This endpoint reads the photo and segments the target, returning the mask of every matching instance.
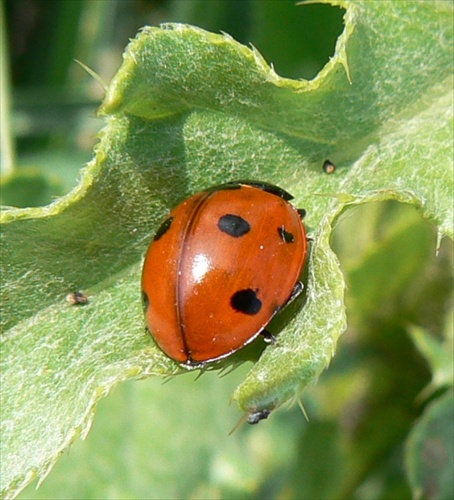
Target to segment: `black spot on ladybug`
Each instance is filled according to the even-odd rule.
[[[250,230],[250,226],[248,222],[240,216],[231,214],[226,214],[219,219],[218,224],[218,228],[223,232],[231,236],[236,237],[240,237],[249,232]]]
[[[148,309],[149,305],[149,299],[145,291],[142,291],[142,300],[144,311],[146,311]]]
[[[294,242],[294,235],[291,233],[286,231],[284,226],[282,226],[278,228],[278,233],[281,239],[286,243],[290,243]]]
[[[250,315],[254,315],[258,313],[262,306],[262,302],[258,299],[257,294],[257,290],[246,289],[235,292],[232,296],[230,301],[232,308],[239,312]]]
[[[170,217],[163,222],[157,231],[153,239],[155,241],[159,240],[170,228],[173,221],[173,217]]]

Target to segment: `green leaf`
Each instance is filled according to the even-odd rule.
[[[426,408],[424,414],[414,428],[408,439],[406,454],[406,465],[408,477],[413,489],[415,498],[442,499],[454,498],[454,480],[452,472],[454,468],[454,449],[452,444],[454,440],[454,394],[452,390]]]
[[[431,332],[430,340],[434,342],[443,332],[446,309],[451,298],[452,280],[452,241],[443,240],[436,257],[436,229],[421,217],[414,207],[391,201],[385,203],[372,203],[349,210],[339,221],[334,232],[333,246],[340,259],[348,290],[346,298],[349,326],[346,336],[339,347],[332,365],[320,382],[331,380],[327,387],[319,383],[316,390],[325,407],[320,413],[320,418],[330,418],[339,427],[342,437],[342,480],[333,486],[333,494],[343,498],[409,498],[411,494],[402,470],[402,449],[409,432],[422,411],[422,390],[430,379],[430,371],[407,333],[409,324],[424,325],[424,329]],[[453,359],[447,342],[446,352],[452,367]]]
[[[378,2],[331,2],[347,9],[344,32],[338,39],[335,55],[315,79],[308,82],[280,78],[256,51],[239,44],[226,35],[215,35],[193,27],[175,24],[143,29],[126,50],[123,64],[111,83],[101,110],[107,120],[93,159],[86,168],[79,187],[48,207],[2,212],[2,462],[1,491],[11,497],[35,477],[43,478],[65,447],[88,432],[96,403],[122,380],[154,374],[172,374],[182,370],[158,350],[144,330],[139,294],[141,259],[153,233],[167,211],[187,195],[211,185],[236,178],[253,178],[277,183],[295,196],[296,203],[308,211],[306,222],[313,239],[307,273],[305,307],[296,315],[301,302],[292,307],[285,326],[278,323],[279,343],[269,347],[233,395],[241,410],[251,412],[278,407],[315,379],[328,364],[345,325],[342,274],[329,242],[332,227],[340,213],[353,204],[393,199],[417,206],[423,215],[437,225],[440,236],[453,236],[452,177],[452,4],[447,2],[393,2],[384,7]],[[81,308],[65,301],[68,293],[81,290],[88,294],[89,304]],[[320,165],[329,157],[338,167],[333,176],[324,174]]]
[[[229,431],[238,417],[238,410],[224,403],[235,386],[247,372],[246,364],[227,377],[219,377],[219,373],[206,373],[198,379],[194,373],[176,377],[164,384],[157,378],[122,384],[98,405],[92,429],[85,441],[77,440],[58,462],[50,475],[36,492],[31,484],[20,497],[26,499],[60,498],[63,491],[65,498],[145,498],[162,499],[185,498],[259,498],[261,484],[271,479],[279,484],[282,480],[282,464],[294,461],[296,446],[294,434],[304,417],[298,409],[292,412],[282,412],[281,418],[271,418],[265,426],[248,427],[244,426],[229,436]]]
[[[31,167],[24,168],[7,176],[0,183],[1,205],[7,205],[19,207],[35,206],[39,206],[50,202],[52,198],[63,193],[63,189],[59,180],[45,175],[36,168]]]
[[[453,340],[452,336],[446,338],[445,342],[441,343],[423,329],[413,325],[408,328],[408,330],[417,348],[426,359],[432,371],[432,380],[430,385],[425,389],[423,394],[427,396],[434,392],[443,388],[454,386]],[[453,314],[451,309],[448,316],[449,326],[452,328]]]

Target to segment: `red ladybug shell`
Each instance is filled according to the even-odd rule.
[[[273,317],[290,299],[299,279],[306,257],[307,245],[305,229],[301,221],[301,213],[286,200],[293,198],[288,193],[270,184],[252,183],[230,183],[191,196],[173,210],[158,230],[147,252],[143,268],[142,287],[147,327],[161,349],[170,357],[187,366],[198,366],[227,356],[249,343],[261,333]]]

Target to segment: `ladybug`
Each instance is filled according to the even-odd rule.
[[[223,359],[251,342],[260,334],[266,335],[266,327],[274,316],[301,292],[303,287],[299,280],[306,258],[307,248],[306,232],[302,220],[306,211],[297,209],[289,203],[293,196],[276,186],[263,182],[241,181],[227,183],[191,196],[176,207],[159,227],[145,257],[142,278],[142,294],[147,328],[163,352],[187,368],[203,367],[206,363]]]

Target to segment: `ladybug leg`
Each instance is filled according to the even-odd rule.
[[[305,220],[304,219],[306,215],[306,210],[304,209],[297,209],[297,211],[299,215],[301,220]]]
[[[302,293],[304,289],[304,286],[302,282],[298,281],[295,285],[288,300],[280,307],[276,310],[274,314],[276,314],[286,307]],[[264,329],[261,334],[264,338],[265,342],[270,343],[268,344],[273,344],[277,343],[277,339],[268,330]]]
[[[275,314],[281,310],[289,304],[294,300],[303,292],[304,286],[302,282],[298,281],[295,285],[289,298],[283,306],[277,310]],[[267,344],[277,345],[278,341],[277,338],[270,332],[266,328],[259,333]]]
[[[265,329],[261,331],[260,334],[263,338],[265,342],[265,343],[269,344],[273,344],[273,345],[277,343],[277,340],[275,336],[270,332],[267,330]]]
[[[304,219],[306,215],[306,210],[304,209],[297,209],[297,211],[299,215],[301,220],[305,220]],[[314,239],[306,235],[306,241],[308,242],[312,242],[313,240]]]
[[[298,281],[295,285],[289,298],[285,305],[286,306],[292,302],[294,300],[303,292],[304,288],[304,286],[302,282],[300,281]]]

